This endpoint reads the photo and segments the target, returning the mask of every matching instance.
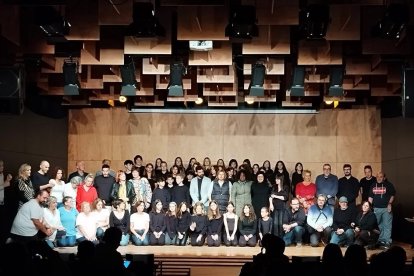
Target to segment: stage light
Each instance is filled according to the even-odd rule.
[[[343,96],[343,79],[344,71],[343,67],[331,67],[330,70],[330,79],[328,95],[334,97],[339,97]]]
[[[295,96],[300,97],[305,96],[304,84],[305,74],[305,68],[300,66],[298,66],[294,68],[294,72],[292,84],[290,91],[290,96]]]
[[[319,4],[311,4],[306,7],[300,11],[299,18],[299,29],[302,37],[308,39],[323,39],[326,35],[329,23],[330,23],[329,9],[329,5]]]
[[[249,105],[255,104],[253,103],[255,102],[253,98],[248,98],[244,101]]]
[[[152,3],[138,2],[133,4],[133,23],[130,24],[127,29],[127,35],[142,38],[147,38],[161,36],[165,36],[165,29],[159,24],[158,20],[155,16],[154,8]]]
[[[254,6],[237,6],[232,12],[230,17],[229,22],[225,29],[225,35],[231,38],[242,39],[250,39],[253,37],[258,36],[258,27],[256,24],[257,20],[256,19],[256,10]]]
[[[77,95],[79,95],[79,88],[80,86],[78,78],[78,70],[77,66],[78,66],[77,62],[72,60],[67,60],[69,61],[64,61],[63,67],[64,83],[64,95],[72,96]]]
[[[251,81],[249,87],[249,95],[252,96],[264,96],[264,89],[263,84],[264,86],[264,80],[266,71],[266,67],[261,63],[257,63],[253,65],[252,66],[252,70]]]
[[[51,38],[56,37],[62,37],[69,34],[71,26],[69,22],[64,18],[51,6],[40,6],[36,8],[35,13],[36,18],[35,20],[41,29],[46,35],[46,36]]]
[[[373,27],[371,32],[374,37],[380,37],[388,39],[399,39],[403,31],[405,30],[410,18],[409,11],[409,6],[402,4],[390,4],[387,8],[384,15],[374,27]]]
[[[121,77],[122,81],[122,86],[121,90],[120,95],[125,96],[136,96],[136,91],[139,85],[137,81],[136,82],[135,67],[133,60],[132,61],[131,59],[129,64],[122,65],[120,68]]]
[[[200,105],[204,102],[204,99],[202,97],[198,97],[196,101],[195,100],[195,104]]]
[[[178,62],[170,65],[170,80],[167,88],[169,92],[167,96],[183,96],[184,92],[183,87],[183,83],[182,78],[184,74],[185,76],[186,70],[183,64],[183,63]]]

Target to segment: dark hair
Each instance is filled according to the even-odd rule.
[[[163,182],[165,182],[165,178],[163,177],[159,177],[156,179],[156,183]]]
[[[366,169],[370,169],[372,173],[372,169],[371,165],[367,165],[365,166],[364,167],[364,171]]]
[[[348,168],[352,169],[351,165],[349,164],[344,164],[343,167],[343,169]]]
[[[138,159],[144,160],[143,159],[141,155],[136,155],[134,158],[134,162]]]
[[[302,170],[303,172],[303,164],[300,162],[298,162],[296,163],[294,169],[295,167],[295,171],[297,171],[298,164],[299,165],[301,165],[302,166]]]
[[[101,169],[105,169],[106,168],[110,169],[110,166],[107,164],[103,164],[101,168]]]
[[[115,208],[116,209],[120,204],[124,202],[122,199],[116,199],[112,201],[112,205],[114,209]]]
[[[129,164],[134,165],[133,161],[131,160],[125,160],[124,163],[124,165],[128,165]]]
[[[66,178],[65,177],[65,173],[62,167],[56,166],[58,167],[54,167],[52,174],[52,177],[55,178],[57,174],[57,173],[60,169],[62,172],[62,179]]]
[[[200,170],[203,170],[204,171],[203,167],[199,165],[196,167],[196,172]]]

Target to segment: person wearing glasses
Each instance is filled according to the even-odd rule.
[[[317,176],[315,182],[317,189],[317,194],[322,194],[326,195],[327,200],[326,204],[330,206],[332,213],[336,202],[335,197],[337,196],[338,190],[338,178],[335,174],[331,174],[331,165],[329,164],[324,164],[323,167],[323,174]]]

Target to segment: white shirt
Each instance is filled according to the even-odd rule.
[[[61,229],[64,227],[63,226],[60,219],[60,211],[57,209],[56,208],[54,215],[51,210],[47,208],[44,208],[44,223],[51,227],[52,228],[56,229],[51,236],[47,237],[48,240],[53,241],[56,239],[57,229]]]
[[[72,184],[69,182],[64,185],[63,196],[68,196],[72,197],[72,207],[75,208],[76,208],[76,201],[77,189],[73,189]]]
[[[88,215],[84,215],[86,214],[82,212],[80,213],[79,213],[76,220],[77,232],[76,237],[77,239],[82,237],[84,236],[80,231],[78,226],[82,226],[83,230],[84,230],[86,235],[87,235],[91,238],[96,238],[97,222],[95,217],[92,213],[92,212]]]
[[[146,227],[147,223],[149,223],[150,219],[149,214],[144,212],[145,213],[138,214],[140,213],[135,213],[130,216],[130,222],[133,227],[134,230],[144,230]]]
[[[54,185],[51,190],[51,196],[57,197],[56,198],[58,203],[62,203],[65,186],[66,184],[65,185],[64,181],[60,181],[60,183],[56,182],[56,180],[52,179],[51,178],[50,183],[54,184]]]

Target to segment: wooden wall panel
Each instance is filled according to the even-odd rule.
[[[381,124],[379,112],[374,108],[365,108],[349,110],[324,110],[317,114],[225,114],[157,114],[153,113],[141,114],[128,113],[122,109],[93,109],[71,110],[69,118],[68,164],[69,171],[73,171],[75,160],[86,160],[87,171],[95,171],[99,169],[102,159],[107,158],[112,160],[112,168],[117,169],[123,168],[123,161],[139,154],[144,157],[144,162],[154,162],[157,157],[161,157],[171,166],[176,156],[181,156],[185,165],[192,156],[201,161],[208,155],[214,164],[221,157],[227,162],[232,158],[236,158],[240,164],[247,157],[254,163],[262,164],[264,160],[270,160],[273,168],[277,160],[284,160],[289,171],[293,171],[296,162],[303,162],[304,166],[312,171],[313,178],[322,172],[322,165],[327,162],[332,165],[332,171],[342,177],[342,167],[344,163],[352,163],[354,175],[359,178],[363,176],[363,165],[371,164],[376,172],[381,167]]]

